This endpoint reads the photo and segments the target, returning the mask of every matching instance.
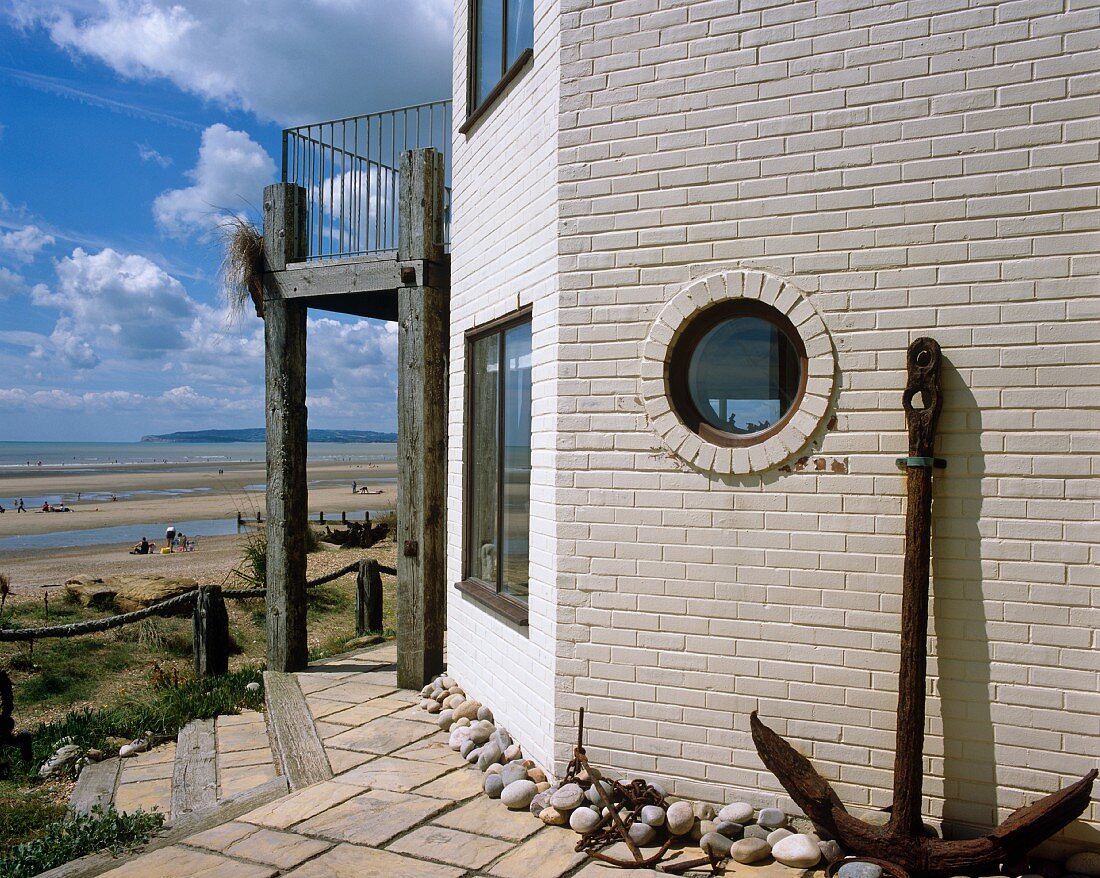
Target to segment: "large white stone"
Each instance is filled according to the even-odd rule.
[[[527,808],[538,791],[535,784],[528,780],[518,780],[504,787],[501,796],[501,800],[510,810],[522,810]]]
[[[821,856],[821,852],[815,839],[805,834],[793,834],[779,840],[772,848],[772,855],[778,862],[791,867],[807,869],[811,868],[819,863]]]
[[[739,863],[746,864],[754,863],[764,859],[770,855],[771,851],[770,845],[763,839],[750,837],[742,839],[733,843],[730,850],[730,855],[733,860]]]
[[[754,809],[751,804],[743,802],[734,802],[724,807],[719,811],[717,816],[719,822],[731,822],[738,823],[743,825],[752,820],[754,813]]]

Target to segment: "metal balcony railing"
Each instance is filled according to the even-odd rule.
[[[440,101],[383,112],[305,125],[284,130],[282,146],[282,179],[306,188],[308,201],[309,260],[347,258],[398,249],[399,157],[404,150],[433,147],[443,153],[445,165],[444,245],[449,244],[452,101]]]

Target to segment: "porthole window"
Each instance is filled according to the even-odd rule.
[[[752,445],[775,435],[792,417],[805,390],[807,375],[806,351],[802,340],[787,316],[775,308],[758,300],[739,299],[721,302],[696,313],[671,348],[667,366],[672,405],[685,425],[712,444],[734,447]]]

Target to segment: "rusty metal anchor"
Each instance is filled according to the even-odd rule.
[[[901,648],[893,800],[889,822],[884,826],[870,825],[849,814],[835,792],[806,759],[752,713],[750,729],[760,757],[807,816],[854,854],[895,864],[913,876],[976,875],[997,873],[999,864],[1010,863],[1078,817],[1088,805],[1097,771],[1093,770],[1072,785],[1013,812],[1004,822],[983,837],[951,841],[929,836],[921,820],[922,763],[924,732],[932,486],[932,468],[943,463],[933,458],[935,434],[942,405],[940,346],[932,338],[919,338],[910,345],[907,356],[908,378],[902,400],[908,429],[909,457],[898,460],[907,470],[907,500],[901,629]]]

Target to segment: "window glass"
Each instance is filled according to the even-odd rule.
[[[507,52],[505,64],[505,70],[513,64],[524,50],[533,47],[533,0],[507,0],[507,33],[506,38]]]
[[[470,532],[467,538],[467,575],[494,584],[497,579],[498,474],[499,470],[499,336],[494,334],[472,342],[470,350],[470,448],[470,495],[467,499]]]
[[[691,354],[687,378],[688,391],[701,418],[713,427],[728,434],[749,435],[763,432],[778,422],[790,409],[798,395],[801,379],[801,367],[799,353],[786,333],[773,322],[756,317],[733,317],[719,322],[703,335]]]
[[[506,367],[504,375],[503,416],[504,425],[502,497],[502,591],[526,602],[528,593],[530,488],[531,472],[531,324],[525,323],[507,330],[504,335],[504,360]]]
[[[503,75],[504,6],[502,0],[477,0],[477,18],[475,86],[474,93],[478,106],[484,101]]]

